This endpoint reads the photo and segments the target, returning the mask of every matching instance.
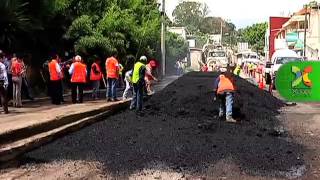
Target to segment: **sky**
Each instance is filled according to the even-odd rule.
[[[312,0],[192,0],[197,2],[206,3],[209,7],[210,11],[210,15],[215,16],[219,16],[226,20],[230,20],[231,22],[235,24],[238,29],[245,27],[254,23],[263,22],[267,21],[270,16],[287,16],[303,8],[303,5],[311,1]],[[175,8],[181,0],[166,0],[166,12],[169,17],[172,17],[172,13]]]

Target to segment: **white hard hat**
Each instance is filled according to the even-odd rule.
[[[225,72],[227,71],[227,68],[220,68],[220,70],[219,68],[220,72],[224,73]]]
[[[81,56],[77,55],[76,57],[75,55],[75,60],[77,61],[81,61],[82,60]]]
[[[147,61],[147,57],[146,56],[142,56],[141,55],[140,60],[145,61]]]

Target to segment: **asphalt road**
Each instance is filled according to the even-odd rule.
[[[241,79],[237,79],[238,92],[235,97],[234,117],[240,121],[236,124],[230,124],[218,119],[217,114],[218,102],[212,102],[212,87],[215,74],[190,73],[171,84],[146,102],[143,116],[128,110],[62,138],[25,155],[0,172],[0,178],[35,179],[166,179],[245,179],[249,180],[272,179],[320,179],[320,145],[319,141],[320,115],[320,106],[316,104],[300,104],[288,108],[283,102]]]

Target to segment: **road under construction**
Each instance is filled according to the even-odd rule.
[[[146,100],[144,114],[137,115],[128,109],[119,109],[115,114],[109,115],[90,125],[80,128],[71,133],[67,132],[50,143],[41,145],[27,151],[8,162],[2,163],[0,179],[147,179],[245,179],[249,180],[262,179],[320,179],[320,145],[319,141],[320,115],[320,104],[299,103],[292,106],[249,82],[247,78],[236,78],[237,91],[235,95],[234,116],[238,123],[228,123],[218,118],[218,102],[213,101],[213,83],[218,74],[214,73],[191,72],[179,78]]]

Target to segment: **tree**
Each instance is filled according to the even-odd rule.
[[[261,53],[263,53],[264,44],[266,29],[267,31],[267,23],[258,23],[239,30],[240,40],[248,42],[252,47],[252,49]]]
[[[183,1],[177,6],[173,12],[174,23],[178,26],[186,26],[188,31],[193,33],[199,31],[200,29],[201,24],[204,18],[208,15],[209,11],[208,12],[208,7],[206,4],[202,4],[197,2],[189,1]]]
[[[22,35],[21,34],[30,32],[31,24],[30,15],[29,17],[25,10],[29,3],[18,0],[2,0],[4,1],[0,3],[0,45],[3,47],[7,47],[7,49],[11,49],[15,45],[17,45],[18,41],[18,37]]]
[[[142,0],[120,1],[111,2],[105,1],[108,5],[101,5],[106,8],[102,12],[95,15],[90,15],[84,14],[74,20],[68,30],[66,37],[75,43],[75,49],[77,53],[84,55],[90,55],[93,53],[97,54],[103,58],[109,55],[112,51],[117,50],[120,56],[124,57],[128,54],[133,54],[137,57],[143,54],[153,56],[157,49],[158,49],[160,36],[160,23],[161,17],[155,1],[150,1],[146,2]],[[95,17],[99,15],[99,19]]]
[[[189,51],[189,46],[187,41],[178,35],[173,33],[167,32],[166,35],[166,54],[167,64],[167,68],[169,72],[174,72],[174,66],[177,60],[180,60],[186,57]]]

